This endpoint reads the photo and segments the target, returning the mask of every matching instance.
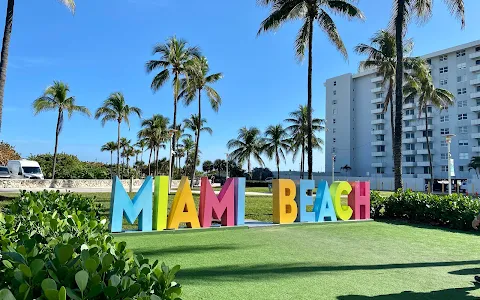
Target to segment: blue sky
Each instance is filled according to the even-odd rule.
[[[256,36],[260,22],[268,15],[268,9],[257,6],[255,0],[230,1],[220,0],[197,1],[193,0],[78,0],[75,17],[56,0],[38,1],[17,1],[11,45],[4,108],[4,122],[0,138],[15,145],[24,158],[31,153],[53,152],[56,116],[53,112],[34,116],[31,107],[32,103],[54,79],[67,82],[79,105],[86,105],[93,113],[111,92],[122,91],[129,104],[140,107],[146,117],[159,113],[172,118],[172,90],[169,84],[155,94],[149,89],[152,76],[145,73],[144,63],[151,58],[152,46],[173,35],[186,39],[193,45],[198,45],[209,60],[212,72],[224,72],[224,78],[215,87],[222,97],[223,103],[217,115],[204,103],[204,114],[213,130],[213,136],[203,135],[201,141],[202,160],[224,157],[228,140],[236,136],[241,126],[256,126],[263,130],[269,125],[279,123],[301,104],[307,102],[307,64],[295,62],[293,43],[300,23],[287,24],[277,32]],[[323,84],[328,77],[356,71],[361,58],[351,51],[357,43],[367,42],[373,33],[387,25],[391,9],[391,0],[360,0],[358,5],[367,17],[365,22],[350,22],[336,16],[337,25],[349,52],[349,60],[345,61],[335,50],[317,26],[314,41],[313,101],[316,117],[324,118],[325,92]],[[433,19],[423,26],[411,25],[408,34],[415,42],[414,55],[419,55],[479,39],[480,18],[476,16],[480,10],[480,0],[466,0],[466,29],[461,32],[459,23],[449,15],[443,1],[436,0]],[[78,155],[80,159],[95,161],[109,161],[109,154],[99,152],[101,145],[116,138],[116,124],[111,123],[102,128],[99,121],[77,115],[65,122],[59,145],[59,151]],[[130,130],[124,124],[121,135],[135,140],[140,121],[132,117]],[[316,152],[314,156],[314,171],[324,171],[324,153]],[[197,110],[195,104],[191,107],[179,106],[178,118],[182,120]],[[298,164],[288,158],[281,170],[298,169]],[[274,163],[266,160],[268,167],[274,169]],[[1,17],[7,9],[2,6]]]

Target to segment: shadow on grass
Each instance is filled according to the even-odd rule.
[[[352,295],[340,296],[336,298],[339,300],[351,300],[374,299],[380,300],[385,299],[477,299],[477,298],[467,293],[477,289],[477,287],[467,287],[465,288],[455,288],[435,291],[427,292],[417,292],[405,291],[400,293],[394,294],[390,294],[374,296],[368,296]]]
[[[409,221],[405,220],[381,219],[375,219],[376,222],[384,223],[394,225],[404,226],[408,226],[417,228],[428,229],[440,230],[455,233],[461,233],[465,234],[478,235],[477,231],[470,230],[472,231],[467,231],[456,229],[452,229],[447,227],[439,226],[431,224],[427,224],[416,222]]]
[[[421,263],[389,264],[375,265],[359,265],[317,266],[297,264],[268,264],[251,266],[237,265],[227,265],[215,267],[182,269],[179,273],[178,276],[184,279],[205,280],[227,280],[233,280],[240,277],[247,279],[269,278],[270,276],[279,275],[308,273],[321,272],[356,271],[383,270],[438,267],[455,266],[479,264],[480,260],[470,260],[468,261],[425,262]]]
[[[174,254],[187,253],[192,254],[212,251],[223,250],[233,250],[241,248],[233,245],[224,245],[220,244],[218,245],[188,245],[171,247],[158,249],[143,248],[135,249],[135,254],[141,254],[145,256],[159,256],[167,254]]]
[[[466,268],[468,269],[463,269],[449,272],[449,274],[458,275],[479,275],[480,273],[480,268]]]

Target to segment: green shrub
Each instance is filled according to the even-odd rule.
[[[264,181],[246,180],[246,187],[268,187],[269,184],[271,184],[271,182]]]
[[[373,218],[376,219],[384,218],[389,219],[401,219],[457,229],[464,230],[471,230],[471,222],[480,211],[480,200],[466,196],[455,194],[448,196],[430,194],[407,191],[399,191],[385,198],[375,192],[371,192],[371,206]]]
[[[97,221],[100,207],[94,204],[92,199],[72,194],[63,195],[54,192],[24,193],[5,210],[7,214],[0,213],[0,241],[2,260],[0,264],[0,300],[12,296],[16,299],[67,299],[113,299],[177,299],[181,292],[181,286],[174,281],[178,266],[170,269],[164,265],[159,266],[157,261],[152,263],[141,255],[135,255],[132,251],[127,249],[125,242],[115,242],[112,236],[108,233],[106,220]]]

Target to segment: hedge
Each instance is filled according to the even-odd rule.
[[[375,219],[399,219],[462,230],[473,230],[471,225],[472,221],[480,211],[480,200],[468,196],[453,194],[448,196],[422,193],[407,191],[403,192],[399,191],[387,197],[382,196],[377,192],[371,191],[371,203],[372,217]]]
[[[246,180],[246,187],[268,187],[271,182],[264,181]]]

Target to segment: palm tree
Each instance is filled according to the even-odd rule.
[[[111,157],[110,168],[111,173],[113,176],[113,169],[112,171],[113,161],[113,152],[117,149],[117,145],[115,142],[111,141],[109,142],[108,142],[101,147],[101,151],[104,152],[110,152]]]
[[[201,96],[203,91],[205,92],[210,103],[211,108],[217,113],[222,101],[220,96],[216,90],[211,85],[221,79],[223,75],[220,73],[209,74],[210,69],[206,57],[201,57],[199,58],[194,58],[189,62],[187,70],[188,70],[188,79],[184,79],[182,82],[185,92],[184,101],[185,105],[190,105],[194,100],[196,95],[198,98],[198,116],[197,121],[204,120],[202,119],[201,100]],[[202,124],[197,124],[195,155],[194,153],[194,161],[196,161],[198,157],[198,151]],[[193,183],[195,172],[195,168],[193,168],[191,176],[191,182]]]
[[[265,132],[264,144],[264,150],[269,158],[272,159],[275,155],[275,160],[277,168],[277,179],[280,179],[280,160],[286,161],[285,154],[289,151],[288,135],[287,130],[280,124],[274,126],[272,125],[267,128]]]
[[[156,166],[155,171],[156,175],[158,171],[158,160],[159,152],[160,148],[165,148],[165,143],[168,139],[168,127],[169,119],[159,114],[155,114],[149,119],[143,120],[141,124],[142,128],[138,134],[138,138],[147,140],[148,145],[150,150],[149,163],[149,175],[150,173],[150,165],[153,151],[153,157]]]
[[[478,156],[474,156],[476,157],[472,157],[470,163],[468,165],[468,171],[474,170],[477,176],[477,178],[479,177],[479,173],[478,172],[480,168],[480,157]]]
[[[141,109],[137,107],[131,107],[127,105],[124,96],[120,91],[113,93],[106,99],[101,107],[97,109],[95,116],[96,120],[97,119],[101,118],[101,123],[103,127],[107,121],[117,121],[118,125],[117,130],[117,144],[120,145],[120,139],[121,123],[124,122],[129,126],[130,126],[129,116],[132,114],[136,114],[140,119],[141,115]],[[121,173],[120,172],[120,147],[117,148],[117,174]]]
[[[129,164],[130,158],[135,156],[135,149],[131,146],[129,146],[124,150],[123,155],[126,159],[126,166],[127,174],[127,178],[128,178],[132,177],[130,175],[132,174],[128,174],[129,168],[130,168]]]
[[[300,104],[298,110],[294,111],[289,114],[289,118],[285,119],[285,122],[292,123],[286,129],[289,133],[291,137],[290,140],[290,149],[293,153],[293,160],[294,162],[299,153],[301,153],[300,168],[301,178],[304,179],[305,161],[305,153],[308,147],[307,139],[308,123],[308,112],[307,107]],[[323,119],[315,118],[312,120],[313,136],[312,145],[314,149],[318,149],[322,150],[322,145],[325,143],[322,139],[316,136],[317,133],[326,130],[324,126],[325,122]]]
[[[200,50],[196,47],[188,47],[188,43],[184,40],[178,39],[175,36],[171,37],[163,44],[156,45],[153,50],[153,55],[158,54],[160,55],[160,60],[151,60],[146,63],[146,70],[148,74],[158,69],[162,70],[153,78],[151,85],[151,89],[155,92],[159,90],[170,77],[170,74],[173,75],[173,104],[174,108],[173,117],[173,123],[172,127],[176,129],[177,123],[177,103],[179,99],[181,85],[180,78],[182,75],[186,75],[186,64],[194,57],[200,57]],[[175,141],[172,145],[172,149],[175,153]],[[173,164],[171,161],[171,166],[173,169]]]
[[[183,145],[179,144],[178,143],[176,151],[175,156],[178,160],[178,165],[177,167],[180,171],[181,167],[181,157],[182,159],[185,155],[185,151],[183,147]]]
[[[68,113],[68,118],[70,118],[74,112],[79,112],[90,117],[90,111],[84,106],[79,106],[75,104],[75,99],[73,96],[69,97],[68,93],[70,90],[68,85],[59,81],[54,81],[54,84],[46,89],[43,95],[34,101],[33,106],[35,116],[36,115],[44,111],[58,110],[58,114],[56,127],[55,142],[53,164],[52,179],[55,179],[56,157],[57,159],[58,141],[59,135],[63,127],[64,113],[66,110]]]
[[[194,115],[192,114],[189,119],[186,119],[183,121],[185,129],[189,129],[193,131],[195,135],[195,149],[193,157],[193,162],[197,161],[199,152],[199,143],[200,133],[203,131],[208,132],[211,136],[213,132],[211,128],[204,125],[208,122],[205,118],[200,119],[199,115]],[[195,164],[192,171],[191,172],[191,185],[193,186],[194,179],[196,166]]]
[[[202,166],[202,170],[207,173],[213,170],[213,165],[212,161],[208,160],[207,160],[203,162]]]
[[[140,161],[143,161],[143,156],[144,150],[148,145],[148,144],[147,140],[141,139],[140,140],[139,139],[135,145],[139,150],[140,150],[138,154],[140,154]]]
[[[231,159],[237,161],[241,166],[247,160],[247,166],[248,172],[251,176],[251,156],[263,167],[264,163],[260,155],[263,153],[263,145],[262,140],[260,137],[261,133],[259,129],[255,127],[248,128],[244,127],[239,130],[238,134],[237,139],[232,139],[228,141],[227,146],[228,150],[234,149],[230,154]]]
[[[346,165],[340,168],[340,170],[344,170],[346,173],[348,177],[349,170],[350,172],[352,168],[347,164]]]
[[[128,139],[124,137],[120,139],[120,142],[119,146],[122,151],[121,155],[123,159],[122,160],[122,178],[125,172],[125,157],[126,157],[125,153],[128,148],[130,148],[131,140],[128,140]],[[128,166],[128,163],[127,164]]]
[[[188,161],[189,163],[190,157],[195,148],[195,142],[189,137],[183,140],[183,150],[184,148],[186,158],[185,159],[185,165],[184,163],[185,167]],[[186,173],[185,174],[186,176]]]
[[[425,114],[425,133],[428,155],[429,159],[431,180],[430,183],[430,191],[433,191],[433,166],[429,140],[428,127],[429,124],[428,119],[428,106],[432,105],[438,108],[447,107],[454,103],[454,95],[447,90],[435,87],[433,81],[427,62],[420,58],[418,58],[413,61],[411,67],[413,72],[406,77],[406,83],[404,87],[405,101],[412,100],[418,98],[419,116],[424,110]]]
[[[422,21],[427,21],[432,15],[433,0],[395,0],[393,3],[393,14],[390,22],[390,26],[395,33],[396,41],[396,66],[395,109],[395,122],[394,157],[394,171],[395,175],[394,184],[396,190],[402,188],[402,142],[403,112],[402,108],[403,102],[403,61],[404,63],[403,54],[404,54],[403,47],[404,45],[403,38],[405,34],[410,20],[415,17]],[[462,28],[465,26],[464,5],[464,0],[444,0],[451,13],[461,20]]]
[[[3,40],[1,52],[0,57],[0,130],[1,132],[2,118],[3,104],[4,96],[4,92],[6,81],[7,70],[9,49],[12,30],[13,24],[14,10],[14,6],[15,0],[7,0],[6,20],[5,21]],[[62,3],[69,8],[72,13],[76,12],[75,11],[75,4],[74,0],[61,0]]]
[[[394,122],[394,109],[393,100],[395,85],[396,54],[395,37],[393,34],[385,30],[379,30],[370,40],[370,45],[360,44],[355,47],[355,53],[368,55],[367,60],[361,62],[359,66],[359,70],[375,68],[377,73],[383,77],[382,86],[387,86],[387,91],[384,102],[384,108],[383,112],[385,113],[390,106],[390,121],[392,137],[392,149],[394,154],[395,150],[393,146],[395,125]],[[409,53],[410,53],[413,47],[413,40],[407,40],[404,44],[403,49],[405,57]]]
[[[274,31],[288,21],[295,21],[301,19],[303,24],[297,36],[295,43],[296,56],[300,62],[304,59],[305,51],[308,44],[308,92],[307,111],[308,115],[307,122],[307,136],[308,178],[312,180],[313,156],[312,100],[313,46],[313,37],[314,23],[317,22],[322,30],[327,34],[328,38],[346,59],[348,54],[334,22],[327,12],[327,10],[339,15],[345,16],[350,19],[355,18],[364,19],[362,12],[352,4],[345,0],[259,0],[260,4],[267,5],[273,4],[271,13],[261,24],[258,34],[264,31]]]

